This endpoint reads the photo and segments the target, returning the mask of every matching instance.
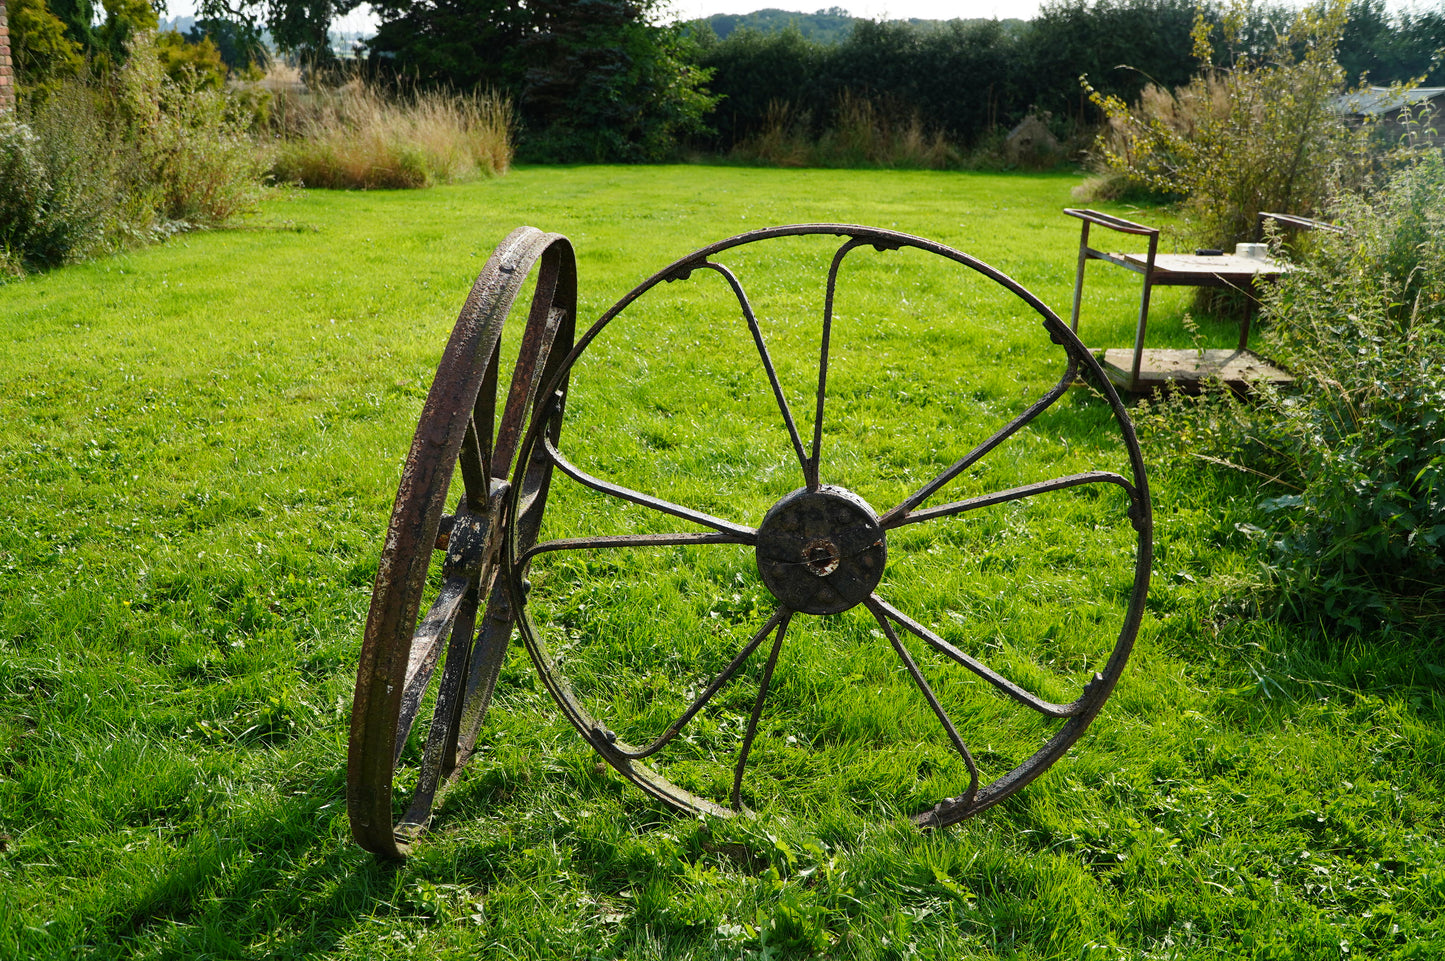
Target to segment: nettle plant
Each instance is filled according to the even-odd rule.
[[[1251,532],[1267,538],[1288,611],[1299,617],[1365,630],[1390,625],[1438,628],[1445,619],[1445,156],[1437,149],[1421,156],[1372,198],[1350,197],[1332,209],[1345,233],[1317,236],[1308,259],[1267,295],[1263,309],[1268,349],[1292,368],[1298,380],[1291,391],[1263,390],[1247,405],[1234,402],[1221,390],[1196,398],[1175,397],[1154,405],[1142,418],[1162,445],[1172,443],[1176,453],[1223,461],[1267,479],[1259,526]]]

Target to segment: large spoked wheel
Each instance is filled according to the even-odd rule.
[[[498,245],[471,290],[440,363],[406,459],[377,574],[363,642],[354,697],[349,748],[347,799],[353,835],[363,847],[383,857],[400,858],[426,825],[439,790],[464,766],[473,751],[511,636],[513,618],[505,583],[496,575],[505,517],[503,509],[518,443],[542,380],[556,380],[559,405],[566,380],[553,377],[573,341],[576,301],[575,253],[566,238],[523,226]],[[504,324],[534,265],[538,267],[535,287],[505,408],[497,421],[498,372]],[[393,782],[413,725],[428,704],[431,714],[412,800],[398,822],[393,809]],[[519,544],[525,544],[545,501],[550,465],[540,462],[520,474],[529,498],[518,508]],[[458,470],[463,484],[452,514],[445,513],[449,487]],[[425,616],[417,620],[429,580],[441,582]]]
[[[572,482],[556,484],[539,540],[520,523],[527,502],[517,498],[503,562],[518,609],[518,627],[539,672],[564,714],[597,753],[628,781],[679,810],[723,816],[789,793],[788,779],[846,764],[859,771],[842,789],[867,796],[867,771],[918,782],[883,800],[925,827],[949,825],[997,803],[1039,776],[1079,739],[1115,688],[1141,623],[1151,567],[1152,519],[1143,459],[1124,407],[1095,359],[1055,313],[1010,277],[957,250],[906,234],[850,225],[797,225],[750,232],[695,251],[640,284],[586,331],[554,377],[573,381],[567,450],[559,442],[560,392],[543,398],[522,446],[522,462],[542,458]],[[1036,391],[967,440],[950,436],[946,421],[902,442],[929,447],[921,474],[898,466],[900,445],[869,446],[868,403],[897,368],[885,365],[850,383],[845,364],[864,355],[859,341],[885,333],[836,313],[844,265],[905,256],[985,288],[1018,316],[1052,356]],[[623,385],[660,426],[636,431],[657,460],[628,471],[633,455],[584,441],[607,432],[570,423],[581,411],[618,402],[588,397],[588,371],[632,364],[646,377],[649,364],[627,357],[685,353],[695,367],[753,354],[753,381],[730,372],[718,400],[668,395],[669,377]],[[823,305],[802,374],[769,347],[770,334],[794,353],[803,335],[755,309],[734,266],[759,241],[816,244],[838,237],[817,260]],[[1081,532],[1066,546],[1050,533],[1041,547],[1059,555],[1017,593],[1039,595],[1041,612],[1006,623],[989,621],[988,604],[1007,607],[1009,590],[969,602],[969,573],[1009,570],[1007,518],[1062,510]],[[1110,471],[1092,464],[1028,479],[1010,476],[1009,448],[1069,429],[1055,408],[1081,378],[1092,385],[1109,409],[1090,408],[1111,443]],[[727,309],[649,341],[638,334],[603,336],[621,315],[701,283],[711,283]],[[718,420],[709,434],[732,462],[705,478],[708,460],[672,456],[668,422]],[[895,473],[882,512],[837,479],[885,464]],[[771,422],[772,435],[755,437],[727,404],[746,394]],[[1070,589],[1062,578],[1070,564],[1090,569],[1097,562],[1108,570]],[[717,329],[732,325],[740,346],[705,354]],[[1047,613],[1082,595],[1097,603],[1098,614]],[[740,476],[766,491],[755,498],[718,493]],[[958,569],[931,569],[932,557],[957,558]],[[968,324],[967,308],[957,308],[944,324]],[[658,318],[692,317],[691,302]],[[777,451],[769,461],[751,448],[771,443]],[[813,423],[793,414],[801,395]],[[955,447],[946,460],[935,460],[943,440]]]

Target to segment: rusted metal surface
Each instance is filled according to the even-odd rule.
[[[1142,455],[1124,407],[1098,362],[1054,312],[1016,282],[981,261],[940,244],[896,232],[859,226],[822,224],[780,227],[746,233],[696,251],[658,272],[626,295],[581,336],[558,375],[565,376],[616,317],[658,284],[689,279],[696,271],[713,271],[725,278],[750,332],[796,458],[803,486],[779,500],[757,526],[713,515],[600,478],[575,465],[548,434],[552,412],[544,401],[522,448],[522,460],[543,456],[571,481],[600,494],[703,527],[707,532],[582,536],[530,544],[515,534],[507,542],[503,564],[518,608],[517,626],[543,679],[565,715],[600,756],[640,789],[681,810],[726,815],[741,810],[741,788],[787,630],[797,615],[826,616],[861,606],[872,615],[969,772],[968,788],[913,818],[920,827],[946,826],[989,807],[1033,780],[1067,751],[1099,712],[1122,672],[1142,618],[1152,556],[1152,516]],[[862,247],[884,252],[911,247],[963,265],[1006,289],[1033,309],[1062,355],[1058,380],[1022,412],[912,494],[879,515],[855,493],[825,484],[823,443],[835,291],[843,258]],[[964,652],[873,592],[889,557],[887,539],[889,530],[1051,492],[1090,485],[1116,487],[1128,497],[1128,522],[1135,536],[1134,576],[1128,606],[1106,663],[1069,703],[1050,703]],[[551,552],[597,552],[639,547],[733,544],[754,547],[760,577],[777,604],[775,611],[657,738],[643,746],[626,743],[584,704],[527,606],[525,582],[532,560]],[[842,238],[827,274],[811,439],[800,432],[776,373],[776,367],[748,297],[736,275],[716,257],[732,249],[775,238],[819,234]],[[1107,471],[1085,471],[931,507],[923,503],[1051,408],[1081,376],[1089,380],[1109,404],[1130,464],[1129,477]],[[964,737],[901,641],[899,629],[988,683],[1023,710],[1062,722],[1045,744],[1012,770],[986,784]],[[728,804],[712,801],[682,787],[645,762],[678,738],[766,641],[770,643],[736,759]]]
[[[842,613],[867,599],[882,576],[887,555],[886,538],[875,513],[862,498],[842,488],[823,486],[816,490],[800,488],[778,501],[763,518],[756,535],[756,557],[760,578],[782,605],[798,612],[816,615]]]
[[[471,290],[441,360],[408,454],[382,553],[365,630],[354,697],[348,757],[347,802],[354,837],[365,848],[383,857],[400,858],[427,823],[437,794],[465,764],[473,749],[511,633],[511,602],[496,573],[516,448],[543,377],[549,377],[571,345],[576,305],[575,257],[567,239],[523,226],[507,237],[491,256]],[[443,667],[422,752],[417,788],[405,814],[394,824],[392,779],[439,663]],[[497,388],[502,329],[532,268],[538,275],[520,351],[501,420],[497,422]],[[535,532],[551,465],[539,462],[520,476],[534,500],[516,520],[524,544]],[[440,573],[441,585],[426,615],[417,621],[430,572]],[[444,516],[452,476],[459,470],[463,484],[452,514]]]
[[[384,857],[401,857],[425,826],[438,793],[470,757],[514,626],[562,712],[601,757],[641,790],[681,810],[727,816],[740,810],[754,746],[790,625],[799,617],[828,617],[859,607],[871,616],[967,771],[967,788],[913,818],[923,828],[950,824],[993,805],[1034,779],[1065,753],[1099,712],[1122,672],[1142,617],[1152,555],[1152,518],[1142,456],[1123,406],[1099,363],[1052,310],[1002,272],[952,248],[906,234],[860,226],[825,224],[777,227],[743,234],[698,250],[656,273],[607,310],[573,345],[576,284],[572,250],[564,238],[521,227],[504,241],[482,272],[446,349],[408,456],[379,568],[358,673],[348,772],[348,805],[357,842]],[[1034,311],[1060,353],[1058,378],[1018,414],[881,515],[857,493],[826,483],[825,431],[834,305],[841,264],[857,250],[890,251],[912,248],[964,266],[1011,293]],[[721,275],[738,304],[784,427],[802,486],[776,501],[756,524],[724,518],[596,476],[563,454],[561,436],[569,379],[574,367],[617,316],[661,283],[687,280],[699,270]],[[1066,703],[1052,703],[957,646],[876,592],[890,556],[890,531],[1053,492],[1085,487],[1122,490],[1134,539],[1134,574],[1127,609],[1104,666]],[[531,614],[528,577],[534,561],[545,556],[676,546],[735,549],[752,547],[759,577],[775,605],[660,734],[643,744],[629,744],[584,705],[548,637]],[[825,281],[811,437],[799,430],[747,292],[720,256],[731,250],[771,239],[812,235],[839,237]],[[1092,383],[1108,404],[1129,463],[1128,476],[1102,470],[1082,471],[928,507],[929,499],[1051,409],[1081,376]],[[966,739],[903,641],[906,636],[961,672],[982,680],[1018,710],[1058,723],[1052,735],[1031,757],[987,783]],[[689,726],[759,656],[763,658],[725,801],[711,800],[677,785],[654,765],[665,748],[688,736]],[[554,469],[572,485],[703,530],[583,535],[538,541]],[[494,430],[500,332],[524,279],[539,265],[537,285],[505,409]],[[401,821],[393,823],[392,780],[429,689],[435,691],[430,729],[423,742],[417,791]],[[464,483],[453,514],[444,513],[449,480],[458,467]],[[440,585],[425,616],[419,608],[429,575]]]

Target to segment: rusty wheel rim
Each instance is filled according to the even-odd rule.
[[[505,583],[496,577],[506,515],[502,508],[519,440],[543,379],[549,377],[572,344],[576,305],[576,260],[567,238],[524,226],[512,232],[492,254],[471,289],[437,369],[407,457],[382,551],[363,640],[353,704],[348,755],[347,804],[353,835],[362,847],[382,857],[401,858],[426,827],[438,795],[464,767],[473,751],[511,636],[513,618]],[[496,417],[502,331],[516,300],[535,266],[537,278],[501,422]],[[408,738],[428,698],[432,705],[414,793],[404,814],[395,821],[393,782]],[[540,464],[524,476],[531,495],[518,514],[522,528],[534,530],[545,503],[549,467]],[[426,615],[418,618],[429,575],[439,565],[442,583]],[[463,486],[452,514],[445,513],[452,477],[460,472]]]
[[[701,249],[667,266],[627,294],[582,335],[556,376],[565,377],[609,323],[652,288],[707,270],[721,274],[734,292],[767,374],[801,468],[803,486],[778,502],[757,527],[711,515],[594,477],[568,459],[555,439],[561,407],[544,400],[522,446],[522,460],[544,459],[574,483],[603,495],[702,527],[704,531],[583,536],[528,541],[514,534],[506,540],[503,563],[517,609],[517,627],[541,676],[562,711],[597,754],[628,781],[681,812],[725,816],[744,810],[741,795],[751,750],[788,628],[799,616],[832,614],[856,606],[870,613],[968,771],[968,788],[911,815],[919,827],[941,827],[983,811],[1027,785],[1067,752],[1098,714],[1122,673],[1142,619],[1152,559],[1152,516],[1143,458],[1124,406],[1094,357],[1051,309],[1018,283],[976,258],[932,241],[887,230],[850,225],[812,224],[756,230]],[[828,345],[839,266],[850,252],[867,246],[881,252],[909,248],[953,261],[1000,286],[1030,307],[1064,357],[1058,381],[994,434],[910,496],[879,514],[854,494],[824,483],[820,454],[827,393]],[[956,515],[980,508],[1091,484],[1124,492],[1134,553],[1132,588],[1108,657],[1067,703],[1048,702],[964,652],[873,590],[888,555],[887,534],[902,526]],[[546,632],[532,615],[528,579],[533,561],[550,552],[597,553],[639,547],[726,545],[752,546],[760,577],[777,603],[775,611],[662,733],[640,744],[627,743],[579,697]],[[790,412],[764,338],[742,286],[716,255],[759,241],[805,235],[832,235],[843,238],[828,272],[812,444],[800,431]],[[1127,476],[1107,471],[1087,471],[946,504],[924,506],[935,493],[1050,409],[1080,378],[1088,381],[1107,403],[1128,460]],[[992,686],[996,694],[1058,725],[1042,746],[999,776],[984,778],[961,732],[902,641],[906,637]],[[684,733],[717,693],[738,678],[740,668],[753,657],[763,659],[756,697],[736,755],[729,798],[721,803],[678,785],[652,759]]]

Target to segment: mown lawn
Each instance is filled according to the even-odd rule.
[[[522,168],[496,181],[410,193],[291,193],[271,201],[249,229],[210,234],[0,287],[0,958],[350,957],[1431,958],[1445,955],[1445,707],[1442,638],[1326,636],[1274,624],[1262,599],[1253,481],[1209,468],[1153,474],[1156,561],[1147,617],[1119,687],[1085,737],[1044,777],[973,821],[923,835],[905,819],[958,788],[959,764],[857,612],[796,628],[778,668],[778,699],[744,797],[757,817],[700,820],[671,813],[601,767],[556,710],[519,644],[505,667],[479,752],[410,862],[380,865],[350,841],[344,801],[347,724],[361,630],[402,457],[455,313],[492,246],[522,222],[567,234],[578,248],[582,323],[675,256],[745,229],[806,220],[873,224],[944,241],[1002,269],[1067,316],[1077,244],[1070,176],[640,168]],[[919,258],[872,254],[841,281],[830,475],[884,509],[1046,389],[1056,351],[1018,304]],[[588,469],[749,524],[795,485],[747,336],[712,288],[671,285],[600,338],[574,380],[565,435]],[[944,618],[953,639],[1051,696],[1091,671],[1112,644],[1129,557],[1116,500],[1079,494],[899,532],[881,591]],[[563,561],[537,584],[587,697],[622,706],[665,702],[769,612],[746,554],[701,560],[684,551],[633,565]],[[1092,468],[1123,469],[1103,402],[1076,388],[990,469],[959,479],[963,495]],[[780,354],[779,376],[802,410],[828,248],[797,243],[739,266]],[[966,737],[995,777],[1040,736],[976,688],[941,685]],[[1131,274],[1092,267],[1081,336],[1100,347],[1130,343],[1138,288]],[[699,736],[721,756],[681,757],[671,770],[714,797],[739,713],[726,703]],[[643,529],[649,521],[559,487],[555,531]],[[1183,290],[1156,291],[1151,338],[1188,347]],[[1208,345],[1233,343],[1227,324],[1201,320]],[[739,682],[742,717],[756,681]]]

